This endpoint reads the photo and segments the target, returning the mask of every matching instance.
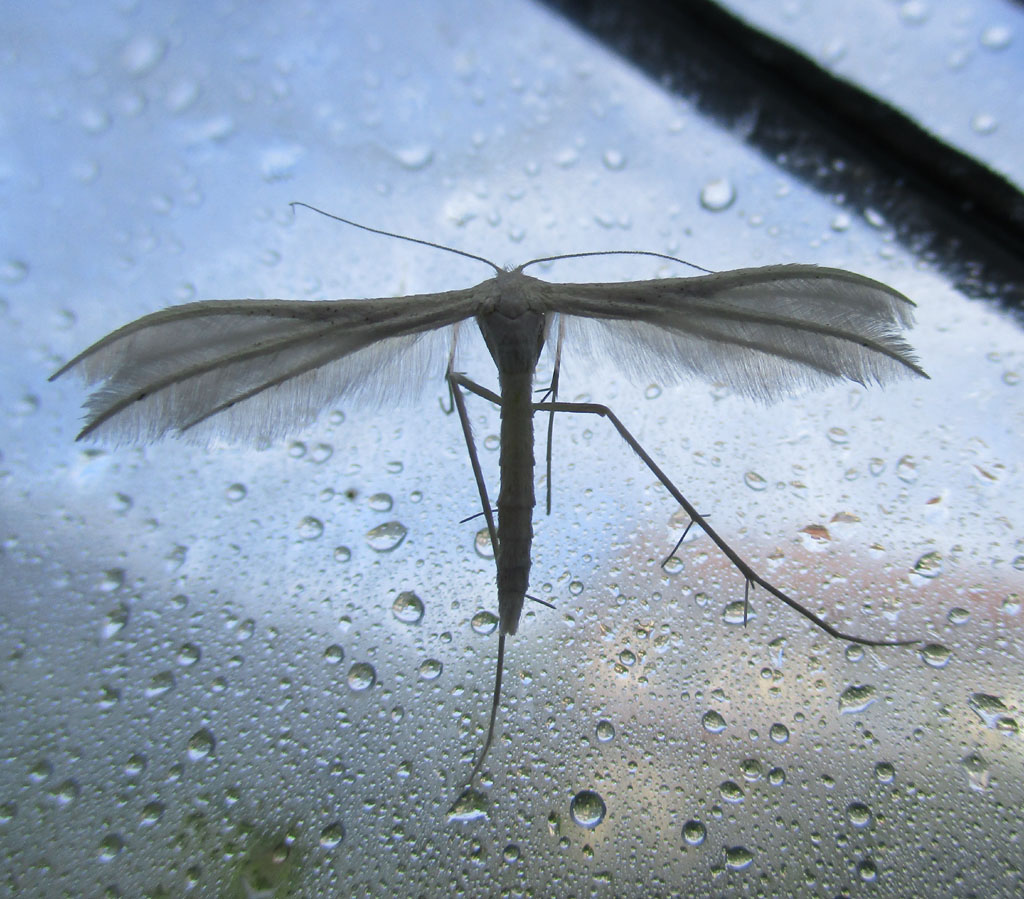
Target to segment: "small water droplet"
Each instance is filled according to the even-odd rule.
[[[78,783],[72,777],[64,780],[52,788],[49,792],[51,797],[56,805],[62,807],[68,805],[79,797],[81,789]]]
[[[489,611],[478,611],[471,620],[471,627],[477,634],[488,635],[495,631],[499,622],[498,617]]]
[[[685,842],[689,845],[694,846],[698,846],[703,844],[706,838],[707,833],[706,828],[700,821],[690,819],[684,824],[682,830],[682,835]]]
[[[878,762],[875,767],[875,775],[878,781],[882,783],[892,783],[895,778],[895,768],[893,764],[888,762]]]
[[[324,650],[324,658],[327,663],[332,665],[340,663],[344,658],[344,648],[338,644],[331,644]]]
[[[966,623],[970,617],[970,612],[966,609],[959,607],[955,607],[949,611],[947,618],[950,623],[954,625],[961,625]]]
[[[143,755],[139,753],[135,753],[130,756],[125,765],[124,772],[130,778],[135,778],[145,771],[148,764],[147,758]]]
[[[392,605],[393,616],[399,621],[409,624],[419,624],[422,620],[425,609],[423,601],[412,591],[404,591],[397,596]]]
[[[868,883],[874,882],[877,878],[877,868],[872,859],[864,859],[858,865],[858,874],[861,880]]]
[[[979,112],[972,117],[971,122],[971,127],[977,134],[986,135],[994,133],[997,129],[999,124],[998,119],[995,115],[987,112]]]
[[[923,555],[916,562],[913,569],[913,574],[923,578],[930,579],[938,577],[943,573],[944,565],[942,554],[936,550]]]
[[[655,399],[661,396],[662,392],[662,388],[657,384],[649,384],[645,390],[644,395],[646,399],[651,400]]]
[[[398,164],[408,171],[419,171],[430,165],[434,157],[434,149],[428,144],[413,144],[392,150],[392,156]]]
[[[343,544],[335,548],[333,554],[335,561],[342,563],[347,562],[351,559],[351,549]]]
[[[767,480],[757,472],[749,471],[744,474],[744,483],[751,489],[757,491],[764,491],[769,485]]]
[[[109,612],[101,630],[102,637],[107,640],[121,631],[127,625],[130,615],[129,607],[124,604],[120,604],[119,606]]]
[[[626,157],[620,150],[608,148],[603,155],[603,161],[606,168],[612,171],[618,171],[623,169],[626,164]]]
[[[247,494],[247,489],[242,483],[234,483],[225,489],[225,496],[228,501],[233,502],[237,502],[245,498]]]
[[[769,737],[771,741],[777,744],[784,744],[788,742],[790,738],[790,733],[787,727],[779,721],[772,724],[769,730]]]
[[[625,649],[619,653],[618,658],[620,664],[628,668],[634,666],[637,661],[636,655],[631,650]]]
[[[714,212],[723,211],[731,206],[736,198],[736,191],[731,181],[725,178],[719,178],[707,182],[702,189],[700,195],[700,203],[703,208]]]
[[[474,542],[474,549],[480,557],[487,559],[493,559],[494,555],[493,544],[492,546],[489,530],[485,527],[477,532]]]
[[[156,67],[165,54],[166,48],[165,42],[153,35],[136,35],[130,39],[123,49],[121,59],[124,67],[131,75],[140,76],[146,74]]]
[[[8,259],[0,263],[0,280],[10,284],[16,284],[23,280],[28,276],[30,269],[28,264],[22,260],[14,259]]]
[[[123,839],[118,833],[109,833],[100,841],[98,852],[98,858],[100,862],[107,863],[111,862],[124,848],[125,844]]]
[[[334,849],[344,841],[345,831],[343,826],[340,821],[335,821],[323,828],[320,834],[319,840],[321,847],[328,849]]]
[[[925,663],[931,667],[936,668],[941,668],[947,665],[952,655],[951,651],[946,647],[940,644],[933,643],[929,643],[920,648],[920,656]]]
[[[150,683],[144,694],[149,698],[154,698],[162,695],[170,691],[175,686],[175,679],[172,671],[163,671],[156,674],[151,678]]]
[[[786,777],[784,769],[777,767],[773,767],[768,771],[767,778],[769,784],[776,787],[785,785]]]
[[[292,144],[273,146],[264,149],[260,156],[259,166],[261,176],[265,182],[272,182],[284,180],[291,178],[306,152],[304,146]]]
[[[144,826],[151,826],[157,823],[162,817],[166,807],[159,801],[154,800],[149,802],[143,807],[140,822]]]
[[[725,781],[719,785],[719,791],[720,795],[724,801],[734,804],[742,803],[745,799],[745,795],[741,787],[733,781]]]
[[[759,760],[755,759],[746,759],[741,763],[740,768],[742,774],[745,780],[749,782],[756,782],[760,780],[763,775],[763,768]]]
[[[408,532],[406,527],[400,521],[391,521],[373,528],[365,534],[365,538],[369,546],[377,552],[383,553],[392,551],[402,544]]]
[[[595,829],[604,819],[606,812],[606,807],[603,799],[597,792],[590,790],[582,790],[573,797],[570,803],[570,814],[575,823],[582,827],[589,829]]]
[[[872,816],[870,808],[865,804],[858,802],[852,802],[847,809],[847,816],[853,826],[860,828],[866,827],[871,821]]]
[[[982,793],[988,789],[990,777],[989,766],[985,759],[978,753],[972,753],[962,759],[961,763],[967,775],[969,788]]]
[[[1001,50],[1006,48],[1011,42],[1013,36],[1013,32],[1011,28],[1005,25],[999,24],[989,26],[984,29],[980,37],[980,43],[989,50]]]
[[[745,603],[744,600],[736,600],[726,605],[723,611],[723,619],[725,623],[735,625],[744,625],[746,622],[754,620],[756,616],[753,605]]]
[[[426,659],[420,665],[418,671],[419,678],[424,681],[432,681],[437,679],[442,674],[443,666],[441,662],[435,659]]]
[[[323,534],[324,528],[323,522],[312,516],[305,516],[299,523],[297,527],[300,539],[305,540],[313,540],[318,538]]]
[[[611,722],[605,719],[601,719],[596,726],[596,735],[599,742],[604,743],[612,741],[615,736],[615,729]]]
[[[378,512],[387,512],[391,510],[393,506],[393,499],[390,494],[381,492],[371,495],[367,501],[371,509]]]
[[[206,728],[200,728],[190,739],[187,746],[187,756],[192,761],[197,761],[209,755],[214,751],[215,745],[215,740],[214,736],[210,730]]]
[[[714,710],[710,710],[703,715],[701,721],[702,725],[707,732],[714,734],[722,733],[726,729],[727,724],[723,716],[718,712]]]
[[[180,648],[178,652],[177,659],[178,664],[183,667],[190,667],[196,664],[199,660],[201,656],[200,648],[194,643],[185,643]]]
[[[845,689],[839,698],[838,705],[840,714],[850,714],[862,712],[874,703],[877,699],[875,687],[870,685],[851,685]]]
[[[354,692],[362,692],[368,690],[373,687],[376,681],[376,673],[374,668],[369,663],[361,662],[351,666],[347,676],[347,682],[350,689]]]

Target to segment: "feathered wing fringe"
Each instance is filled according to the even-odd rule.
[[[884,383],[913,374],[926,376],[901,333],[912,324],[913,304],[906,297],[880,282],[845,271],[805,265],[788,265],[731,271],[702,277],[610,284],[551,284],[545,300],[551,310],[567,315],[567,345],[584,355],[603,352],[633,376],[654,377],[669,385],[689,375],[724,384],[737,393],[767,402],[800,389],[847,379],[860,383]]]
[[[74,368],[99,388],[86,400],[87,418],[80,437],[94,436],[114,444],[148,442],[172,432],[203,443],[215,437],[262,444],[312,421],[330,403],[346,396],[370,405],[416,393],[442,367],[453,324],[476,313],[481,301],[481,291],[474,289],[391,299],[321,302],[236,300],[193,303],[153,313],[112,333],[69,362],[54,377]]]

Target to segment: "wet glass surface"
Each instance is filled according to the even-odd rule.
[[[926,237],[932,208],[892,192],[851,149],[810,155],[795,167],[749,139],[757,116],[721,122],[684,91],[672,91],[543,6],[444,2],[406,6],[401,30],[385,5],[190,7],[36,5],[10,21],[1,56],[0,229],[0,537],[0,722],[6,741],[0,776],[0,883],[24,895],[401,895],[750,893],[928,895],[934,885],[1004,896],[1020,888],[1018,841],[1022,780],[1020,607],[1024,586],[1019,435],[1024,424],[1024,341],[1008,298],[1021,295],[1011,267],[944,216],[941,241],[908,239],[901,213]],[[290,200],[511,263],[564,251],[642,248],[684,257],[712,269],[801,261],[848,268],[892,284],[919,304],[912,340],[931,378],[874,390],[848,385],[761,408],[711,385],[636,383],[567,349],[562,397],[609,403],[684,492],[758,570],[832,622],[858,634],[921,639],[919,648],[873,650],[834,641],[756,590],[745,628],[742,578],[694,531],[671,563],[659,565],[687,524],[666,493],[601,420],[559,419],[554,446],[554,514],[537,513],[531,591],[557,609],[531,604],[509,645],[500,730],[481,785],[453,809],[485,734],[495,655],[493,559],[473,515],[478,503],[457,421],[442,412],[443,372],[415,399],[379,410],[339,404],[312,427],[264,450],[167,442],[140,449],[75,444],[82,385],[45,378],[74,353],[117,326],[165,305],[215,297],[331,298],[385,296],[470,286],[489,274],[474,262],[290,212]],[[541,271],[550,280],[625,280],[686,273],[662,261],[615,257],[559,263]],[[486,474],[496,480],[498,410],[470,401]],[[490,363],[477,346],[464,368],[492,386]]]

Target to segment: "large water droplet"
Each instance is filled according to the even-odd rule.
[[[467,822],[487,817],[489,808],[489,801],[485,794],[470,787],[463,791],[449,810],[448,815],[449,821]]]
[[[212,753],[215,747],[215,740],[214,736],[210,730],[206,728],[202,728],[193,734],[188,743],[187,750],[188,759],[196,761],[205,757]]]
[[[689,820],[684,825],[682,831],[683,838],[686,843],[692,846],[698,846],[704,843],[707,834],[706,827],[700,822],[696,820]]]
[[[488,635],[494,632],[499,622],[498,617],[489,611],[479,611],[473,617],[471,621],[471,627],[477,634]]]
[[[735,201],[736,195],[735,187],[727,178],[718,178],[706,183],[700,193],[700,205],[710,211],[722,211],[728,208]]]
[[[424,615],[424,603],[414,592],[404,591],[397,596],[392,605],[392,613],[397,620],[408,624],[420,624]]]
[[[575,794],[570,803],[570,815],[575,822],[582,827],[589,829],[595,829],[603,820],[606,813],[606,807],[603,799],[597,792],[590,790],[583,790]]]
[[[340,845],[344,838],[345,834],[344,828],[340,821],[335,821],[323,828],[320,834],[320,845],[324,848],[329,849],[333,849]]]
[[[368,690],[374,686],[376,679],[376,673],[374,668],[369,663],[362,662],[353,664],[348,673],[347,680],[349,688],[355,692],[360,692]]]
[[[392,521],[375,527],[366,533],[365,538],[369,546],[374,550],[381,553],[392,551],[402,544],[407,534],[407,529],[401,522]]]
[[[740,846],[726,848],[725,852],[726,856],[726,866],[732,870],[744,870],[752,864],[754,858],[753,853],[744,847]]]
[[[727,724],[723,716],[718,712],[714,710],[710,710],[702,716],[701,722],[704,729],[710,733],[717,734],[722,732],[726,729]]]
[[[306,516],[298,523],[298,532],[301,539],[306,540],[313,540],[319,538],[322,534],[324,530],[323,522],[312,516]]]
[[[845,689],[839,698],[838,703],[840,714],[849,714],[858,713],[865,710],[877,700],[875,687],[870,685],[851,685]]]

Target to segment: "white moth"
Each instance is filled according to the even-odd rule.
[[[585,352],[610,354],[629,373],[671,384],[691,375],[722,384],[737,393],[767,402],[796,390],[844,380],[882,384],[907,375],[926,376],[900,332],[911,325],[913,302],[885,284],[848,271],[804,265],[775,265],[687,277],[619,283],[548,283],[523,273],[529,265],[564,257],[546,257],[506,270],[481,257],[452,250],[492,266],[496,275],[471,288],[395,298],[329,301],[237,300],[194,302],[152,313],[107,335],[63,366],[54,378],[73,368],[97,387],[86,402],[86,423],[79,436],[120,443],[153,441],[169,433],[203,440],[219,437],[261,444],[312,421],[324,408],[339,401],[383,401],[424,384],[436,347],[448,354],[447,380],[460,418],[495,553],[499,620],[497,665],[487,737],[468,781],[480,771],[493,739],[500,697],[506,635],[516,633],[529,582],[534,498],[534,412],[549,412],[548,466],[553,413],[589,413],[606,417],[690,516],[743,574],[747,591],[758,584],[835,637],[872,645],[898,645],[917,641],[881,641],[844,634],[762,578],[710,527],[606,406],[556,401],[562,340],[576,341]],[[500,485],[495,522],[470,430],[462,389],[500,405]],[[458,326],[474,319],[498,370],[500,396],[453,370]],[[557,338],[554,377],[543,401],[535,402],[533,380],[542,348],[554,329]],[[368,231],[397,236],[340,219]]]

